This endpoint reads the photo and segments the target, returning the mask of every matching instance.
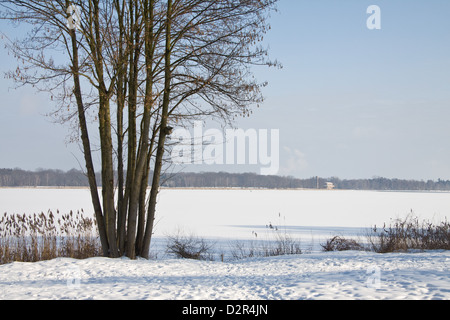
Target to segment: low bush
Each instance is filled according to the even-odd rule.
[[[357,242],[356,240],[352,239],[348,239],[341,236],[335,236],[332,238],[327,240],[326,244],[321,244],[323,251],[341,251],[360,250],[364,250],[364,249],[363,245]]]
[[[172,235],[167,237],[166,253],[173,255],[178,258],[185,259],[202,260],[213,261],[214,259],[213,249],[214,243],[205,240],[194,235],[185,235],[179,231],[176,235]]]

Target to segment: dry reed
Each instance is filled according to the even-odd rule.
[[[16,261],[25,262],[33,262],[45,260],[50,260],[59,257],[64,257],[82,259],[101,255],[101,246],[99,241],[96,223],[95,219],[85,217],[83,210],[79,211],[75,214],[71,211],[67,214],[60,214],[58,209],[56,215],[51,211],[44,213],[30,215],[10,214],[4,213],[0,220],[0,264],[4,264]]]

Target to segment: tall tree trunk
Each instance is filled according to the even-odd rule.
[[[136,115],[137,105],[139,62],[139,57],[141,52],[140,47],[139,12],[138,3],[130,1],[131,41],[134,47],[130,62],[130,87],[129,112],[128,119],[129,123],[128,134],[129,139],[128,150],[128,162],[127,179],[129,178],[127,185],[128,197],[128,216],[127,233],[126,254],[131,260],[136,258],[135,248],[138,203],[138,199],[140,186],[140,179],[136,175],[136,168],[137,162],[136,158],[137,148],[137,134]]]
[[[98,192],[98,188],[93,164],[88,131],[81,89],[79,74],[79,66],[78,49],[75,29],[72,29],[70,33],[72,44],[72,56],[73,62],[72,69],[74,81],[74,94],[76,98],[78,111],[78,118],[81,134],[84,155],[91,196],[99,233],[100,240],[102,247],[103,255],[108,257],[109,248],[105,224]],[[69,6],[69,2],[66,0],[67,6]]]
[[[113,154],[111,127],[110,102],[110,94],[105,85],[103,67],[104,63],[102,47],[102,42],[100,22],[100,9],[98,0],[93,0],[93,18],[94,32],[92,40],[95,58],[94,62],[99,83],[98,91],[99,93],[99,124],[101,151],[102,167],[102,182],[103,212],[104,214],[109,247],[109,256],[115,258],[119,256],[117,243],[116,222],[116,213],[114,205],[114,174],[112,154]]]
[[[115,0],[115,6],[117,11],[119,27],[119,37],[117,65],[117,131],[117,172],[118,178],[117,203],[117,232],[119,251],[120,255],[124,255],[125,247],[126,223],[126,211],[124,208],[125,197],[124,196],[124,164],[123,160],[124,152],[124,133],[123,129],[124,121],[124,112],[127,88],[126,71],[127,73],[127,56],[124,51],[125,37],[126,28],[125,23],[125,18],[124,14],[125,10],[125,3],[123,0],[121,5],[119,0]]]
[[[123,79],[123,75],[119,75],[118,83],[117,106],[117,180],[117,232],[119,251],[121,255],[124,253],[125,241],[125,226],[126,218],[125,213],[123,209],[124,203],[124,168],[123,157],[124,153],[123,148],[123,113],[125,100],[124,93],[124,89],[125,85]]]
[[[138,200],[139,209],[138,224],[138,230],[136,238],[136,251],[139,256],[142,253],[143,241],[145,233],[145,200],[148,186],[149,166],[151,155],[148,150],[149,150],[150,123],[151,117],[151,111],[154,105],[153,94],[153,80],[154,76],[153,72],[154,46],[154,0],[146,0],[144,4],[145,51],[146,81],[143,122],[142,128],[140,150],[138,161],[137,176],[141,181]],[[152,147],[152,143],[150,144],[150,150]],[[152,141],[154,141],[152,134]]]
[[[171,87],[171,59],[172,41],[171,36],[172,14],[173,9],[172,4],[172,0],[167,0],[166,32],[165,49],[165,54],[164,58],[165,62],[164,73],[165,74],[164,79],[165,83],[162,109],[158,143],[156,154],[153,176],[150,194],[146,228],[141,256],[148,259],[155,216],[156,208],[156,202],[160,184],[160,177],[162,168],[162,164],[165,147],[165,142],[168,131],[167,127],[168,123],[168,119]]]
[[[146,0],[143,7],[145,52],[146,62],[146,82],[144,106],[144,111],[141,123],[141,132],[136,162],[136,167],[134,177],[135,184],[133,184],[130,199],[129,226],[129,240],[127,246],[128,256],[133,259],[140,254],[142,241],[139,239],[143,236],[142,217],[140,214],[138,225],[138,213],[140,202],[144,188],[143,183],[147,188],[146,175],[146,170],[148,163],[148,152],[151,111],[153,104],[153,53],[154,49],[153,27],[153,15],[154,5],[153,1]]]

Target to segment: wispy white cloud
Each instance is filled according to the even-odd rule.
[[[309,164],[308,163],[306,154],[299,150],[287,147],[283,147],[284,154],[283,158],[285,158],[281,160],[281,166],[279,174],[282,175],[297,175],[308,168]]]

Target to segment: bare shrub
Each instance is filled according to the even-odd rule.
[[[234,242],[230,244],[231,250],[231,255],[233,259],[238,260],[246,258],[251,258],[255,256],[255,252],[256,252],[255,247],[252,242],[250,244],[246,241],[234,241]]]
[[[357,242],[356,240],[352,239],[348,239],[341,236],[334,236],[333,238],[326,240],[328,241],[324,244],[320,244],[324,251],[339,251],[364,250],[364,246]]]
[[[166,253],[176,255],[174,256],[178,258],[185,259],[202,260],[213,261],[214,257],[213,251],[214,243],[205,240],[194,235],[185,235],[179,231],[175,235],[166,237],[168,238],[166,248]]]
[[[295,239],[290,235],[286,233],[276,233],[276,239],[274,245],[269,251],[267,256],[290,255],[303,254],[300,246],[300,239]]]

